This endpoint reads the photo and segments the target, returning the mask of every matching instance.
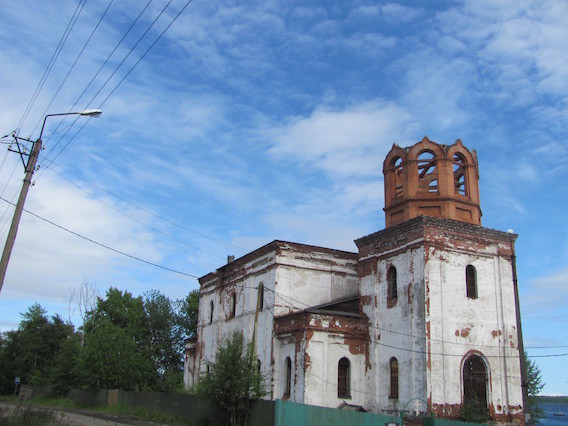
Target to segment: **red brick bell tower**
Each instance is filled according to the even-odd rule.
[[[482,213],[480,208],[478,182],[479,177],[476,150],[469,151],[459,139],[452,145],[444,145],[433,142],[424,136],[423,140],[410,147],[402,148],[394,144],[383,164],[385,195],[385,212],[386,228],[422,215],[456,220],[480,226]]]

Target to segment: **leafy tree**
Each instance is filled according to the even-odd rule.
[[[81,346],[82,335],[79,333],[74,333],[62,341],[60,349],[54,360],[49,372],[49,382],[51,385],[54,393],[58,396],[65,396],[71,388],[80,387],[81,385],[80,380],[81,376],[78,364]]]
[[[201,379],[196,388],[197,394],[212,401],[220,407],[224,414],[227,425],[236,426],[245,424],[248,412],[250,401],[262,397],[266,393],[263,383],[263,378],[253,353],[252,345],[245,345],[241,333],[235,333],[220,346],[216,354],[215,362],[211,363],[207,372]]]
[[[539,402],[538,395],[544,386],[544,382],[542,381],[541,372],[537,364],[529,358],[527,353],[525,350],[524,355],[526,368],[527,388],[527,392],[529,400],[529,412],[531,416],[532,422],[537,423],[544,417],[544,410],[540,407]]]
[[[80,370],[82,374],[81,379],[83,386],[90,387],[131,390],[137,390],[148,389],[153,373],[152,363],[145,350],[141,349],[134,338],[130,335],[128,329],[120,327],[110,322],[106,322],[96,329],[88,340],[80,355]]]
[[[195,337],[197,333],[197,329],[199,306],[199,290],[192,290],[186,298],[177,301],[177,312],[178,310],[177,324],[183,339]]]
[[[112,287],[106,292],[106,299],[98,298],[95,310],[89,313],[86,324],[90,331],[85,336],[85,345],[80,355],[80,364],[81,378],[83,385],[104,388],[121,388],[126,390],[145,389],[150,389],[155,373],[149,348],[150,337],[149,324],[141,297],[133,297],[131,293],[121,291]],[[91,327],[94,321],[98,321],[96,327]]]
[[[154,390],[163,391],[170,391],[181,386],[183,379],[183,340],[180,329],[177,326],[177,316],[173,304],[169,298],[156,290],[153,290],[144,294],[144,308],[147,316],[149,328],[149,348],[157,376],[155,385],[153,386]]]
[[[14,377],[20,377],[21,383],[36,386],[49,385],[51,370],[65,342],[74,335],[74,329],[72,325],[63,321],[59,315],[52,316],[51,319],[47,317],[45,309],[36,303],[24,313],[18,329],[9,331],[3,334],[0,355],[0,369],[2,373],[1,386],[3,392],[13,391]]]

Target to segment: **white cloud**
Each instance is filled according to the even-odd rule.
[[[554,273],[540,276],[529,281],[528,287],[521,296],[523,315],[536,318],[556,318],[556,320],[568,321],[568,317],[565,308],[568,302],[568,269],[563,269]]]
[[[348,107],[343,109],[319,107],[308,117],[294,117],[287,125],[271,130],[269,135],[273,144],[268,153],[286,162],[293,161],[320,169],[333,179],[338,179],[357,176],[376,177],[378,168],[382,166],[382,160],[387,151],[398,138],[405,139],[412,128],[412,116],[406,111],[393,103],[377,101]]]

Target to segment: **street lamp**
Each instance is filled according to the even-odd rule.
[[[41,138],[44,130],[47,118],[55,116],[78,115],[92,117],[97,117],[101,115],[102,111],[98,109],[89,109],[77,112],[73,112],[53,114],[49,114],[45,116],[39,137],[33,144],[31,151],[28,156],[27,164],[25,164],[25,175],[19,197],[4,248],[0,262],[0,291],[1,291],[4,281],[9,260],[14,243],[28,190],[31,183],[31,179],[36,166],[37,159],[42,146],[42,142]],[[20,150],[18,151],[22,156],[22,162],[24,153]],[[32,142],[28,139],[24,139],[30,142]]]

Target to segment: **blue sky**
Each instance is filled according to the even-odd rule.
[[[148,53],[142,56],[187,2],[173,0],[142,39],[137,42],[168,2],[153,0],[101,70],[107,58],[148,2],[115,0],[93,32],[110,1],[87,1],[27,117],[25,111],[79,3],[65,0],[50,2],[0,0],[0,64],[0,137],[19,127],[21,136],[37,139],[44,114],[101,107],[104,111],[99,119],[49,119],[43,138],[46,147],[25,207],[31,212],[97,242],[146,261],[199,277],[224,264],[228,254],[239,256],[276,238],[355,251],[354,239],[384,228],[382,162],[393,143],[408,146],[425,137],[447,145],[460,138],[467,147],[478,151],[483,226],[518,233],[517,252],[525,344],[544,375],[544,393],[568,395],[567,356],[548,356],[568,353],[568,221],[566,211],[568,184],[568,49],[568,3],[558,1],[388,2],[207,1],[193,0]],[[138,295],[155,288],[176,299],[198,287],[195,279],[140,262],[80,238],[24,212],[0,301],[0,330],[10,329],[18,325],[21,313],[35,302],[67,319],[71,292],[86,280],[97,285],[102,295],[112,285]],[[0,158],[0,189],[3,199],[14,200],[23,176],[21,160],[4,146]],[[0,230],[4,239],[11,206],[0,199]]]

